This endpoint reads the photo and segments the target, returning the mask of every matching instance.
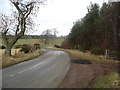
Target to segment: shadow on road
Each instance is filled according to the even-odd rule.
[[[71,63],[84,64],[92,64],[90,61],[86,60],[74,59],[73,60],[72,58]]]

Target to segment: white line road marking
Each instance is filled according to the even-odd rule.
[[[19,73],[13,74],[9,76],[10,78],[21,73],[25,72],[38,66],[41,64],[45,63],[46,61],[50,59],[49,57],[48,59],[40,63],[35,65],[30,68],[17,72]]]
[[[16,75],[24,72],[34,68],[41,64],[45,63],[47,61],[44,61],[40,63],[35,65],[32,67],[25,70],[23,70],[15,74],[10,75],[9,77],[12,77]]]

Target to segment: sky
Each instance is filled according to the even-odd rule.
[[[107,0],[47,0],[46,5],[40,6],[39,12],[37,16],[37,17],[34,18],[34,20],[36,23],[37,24],[41,24],[39,25],[41,26],[37,27],[37,31],[30,34],[35,35],[41,35],[41,34],[44,30],[56,28],[56,29],[59,33],[58,32],[58,36],[64,35],[68,35],[70,32],[72,28],[73,24],[73,22],[74,22],[79,19],[83,18],[87,12],[87,8],[90,4],[90,2],[94,3],[98,3],[101,6],[103,2],[107,2]],[[9,0],[0,0],[0,13],[3,13],[9,15],[11,12],[11,6]]]

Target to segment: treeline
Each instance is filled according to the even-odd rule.
[[[20,38],[22,39],[42,39],[46,36],[44,35],[24,35],[24,36]],[[51,39],[54,38],[65,38],[67,36],[60,36],[58,37],[53,35],[49,35],[49,36]],[[10,39],[15,37],[11,35],[7,35],[7,37]],[[2,38],[1,34],[0,37],[1,38]]]
[[[88,12],[85,16],[85,17],[80,20],[77,20],[74,24],[68,37],[69,37],[69,41],[68,38],[66,41],[70,43],[68,46],[69,47],[76,49],[78,49],[82,51],[89,50],[94,53],[97,54],[104,54],[106,49],[116,51],[119,53],[120,53],[120,2],[115,2],[117,3],[112,3],[106,4],[108,3],[103,3],[102,7],[100,8],[101,7],[97,4],[96,3],[94,4],[90,3],[92,4],[87,8]]]

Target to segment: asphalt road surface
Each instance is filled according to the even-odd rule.
[[[4,68],[2,72],[2,88],[56,88],[62,81],[66,75],[69,69],[70,63],[69,55],[66,52],[62,51],[51,50],[40,56],[32,60],[21,63],[10,67]]]

